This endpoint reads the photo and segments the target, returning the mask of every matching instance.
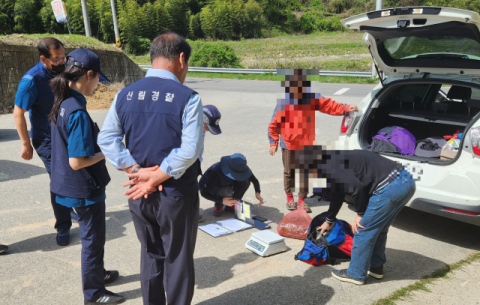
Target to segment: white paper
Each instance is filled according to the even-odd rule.
[[[243,221],[245,221],[245,216],[243,212],[243,206],[244,206],[242,201],[237,201],[235,209],[235,214],[237,218]]]
[[[233,233],[233,232],[217,224],[209,224],[207,225],[199,226],[198,228],[210,235],[214,237],[217,237]]]
[[[228,219],[215,222],[221,226],[228,230],[235,232],[250,228],[252,228],[252,225],[246,223],[240,220],[233,218]]]

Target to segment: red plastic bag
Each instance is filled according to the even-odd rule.
[[[303,208],[300,207],[296,210],[289,213],[284,217],[277,227],[278,234],[282,236],[292,238],[306,240],[308,231],[312,219]]]

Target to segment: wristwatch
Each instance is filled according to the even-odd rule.
[[[138,172],[141,168],[141,166],[139,166],[135,168],[132,172],[133,174]]]

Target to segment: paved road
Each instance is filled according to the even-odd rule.
[[[367,304],[411,283],[448,263],[455,262],[480,249],[479,228],[406,208],[398,217],[390,230],[387,253],[386,276],[382,281],[368,280],[365,286],[344,285],[330,277],[331,269],[346,268],[348,263],[332,266],[312,267],[304,263],[294,261],[293,257],[302,247],[303,241],[290,239],[286,241],[289,250],[285,253],[266,258],[259,257],[245,249],[244,245],[255,228],[215,239],[199,231],[195,257],[197,282],[194,303],[208,305],[241,304]],[[2,195],[0,213],[0,243],[10,244],[10,253],[0,257],[0,304],[82,304],[80,269],[80,242],[78,225],[73,226],[70,246],[58,247],[55,243],[54,220],[49,201],[49,179],[37,155],[28,163],[19,157],[20,143],[16,134],[13,118],[10,114],[0,116],[0,191]],[[266,131],[278,94],[282,92],[278,83],[263,81],[189,79],[187,84],[199,92],[205,104],[216,104],[223,114],[221,125],[224,134],[217,136],[206,135],[204,169],[224,156],[238,151],[246,155],[248,163],[261,182],[262,194],[267,201],[264,207],[254,208],[253,212],[278,223],[287,212],[283,190],[281,156],[269,156]],[[139,256],[140,250],[121,185],[126,179],[125,175],[108,165],[112,180],[107,190],[107,238],[105,260],[107,269],[118,269],[123,276],[108,289],[124,294],[128,299],[127,304],[142,304],[139,280]],[[358,103],[373,86],[367,85],[321,84],[313,87],[324,95],[345,103]],[[319,114],[316,120],[321,140],[334,140],[338,135],[341,118]],[[201,207],[207,224],[214,222],[211,203],[201,199]],[[309,199],[314,215],[326,210],[328,203]],[[345,205],[338,217],[352,222],[355,214]],[[94,111],[91,115],[101,126],[107,111]],[[254,191],[249,189],[245,199],[254,201]]]

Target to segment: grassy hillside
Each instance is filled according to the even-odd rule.
[[[53,34],[45,33],[47,34],[22,34],[0,35],[0,44],[28,45],[32,46],[36,46],[39,40],[40,39],[45,37],[50,36],[54,37],[58,39],[63,43],[66,48],[87,48],[103,50],[117,51],[122,52],[122,50],[118,48],[113,44],[107,44],[100,41],[94,38],[81,35]]]
[[[241,58],[241,63],[244,68],[266,68],[270,69],[283,68],[315,68],[323,70],[366,71],[370,71],[371,67],[371,59],[366,46],[362,39],[364,33],[351,31],[345,32],[329,32],[317,33],[306,35],[283,35],[275,38],[249,39],[239,41],[217,42],[227,44],[235,50],[236,55]],[[148,55],[142,56],[132,56],[133,61],[143,64],[150,64],[150,59]]]

